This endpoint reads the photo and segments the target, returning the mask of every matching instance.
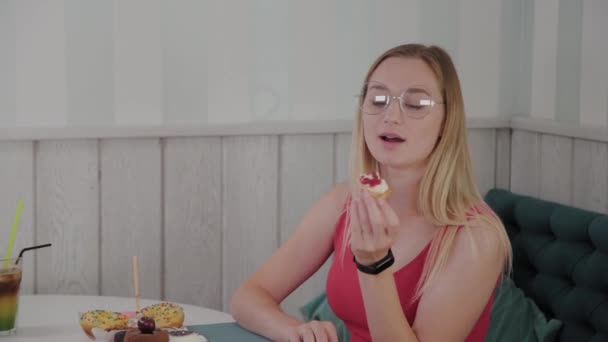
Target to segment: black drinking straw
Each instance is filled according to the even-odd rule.
[[[15,264],[18,264],[20,259],[22,258],[23,253],[27,251],[32,250],[38,249],[51,246],[51,244],[49,243],[47,244],[46,244],[25,248],[21,250]]]

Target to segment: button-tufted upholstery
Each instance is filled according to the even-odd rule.
[[[486,196],[486,201],[502,219],[512,243],[514,256],[513,269],[513,277],[516,284],[551,318],[555,317],[563,321],[564,325],[559,337],[559,341],[571,342],[608,341],[608,216],[516,194],[503,190],[493,189]]]

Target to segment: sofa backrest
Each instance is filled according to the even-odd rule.
[[[505,190],[493,189],[486,195],[485,200],[500,217],[508,232],[513,247],[513,277],[515,282],[546,314],[548,318],[556,318],[562,320],[564,324],[558,341],[608,341],[608,216],[513,193]]]

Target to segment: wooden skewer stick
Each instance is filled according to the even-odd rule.
[[[138,260],[137,256],[133,256],[133,270],[134,290],[135,293],[136,309],[138,313],[140,310],[140,296],[139,287],[138,266]]]

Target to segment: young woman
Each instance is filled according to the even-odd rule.
[[[458,76],[449,55],[440,47],[409,44],[392,48],[380,56],[369,69],[359,99],[360,109],[356,114],[351,151],[351,180],[337,186],[323,197],[310,209],[291,238],[234,293],[231,304],[231,313],[242,326],[276,341],[337,341],[335,327],[329,322],[303,322],[287,315],[280,309],[279,303],[318,269],[333,252],[334,256],[327,280],[327,297],[332,310],[343,320],[351,335],[351,341],[484,341],[489,323],[493,292],[503,271],[510,267],[511,247],[502,223],[484,202],[475,185],[467,142],[464,106]],[[388,199],[378,199],[360,186],[360,175],[377,171],[392,190]]]

